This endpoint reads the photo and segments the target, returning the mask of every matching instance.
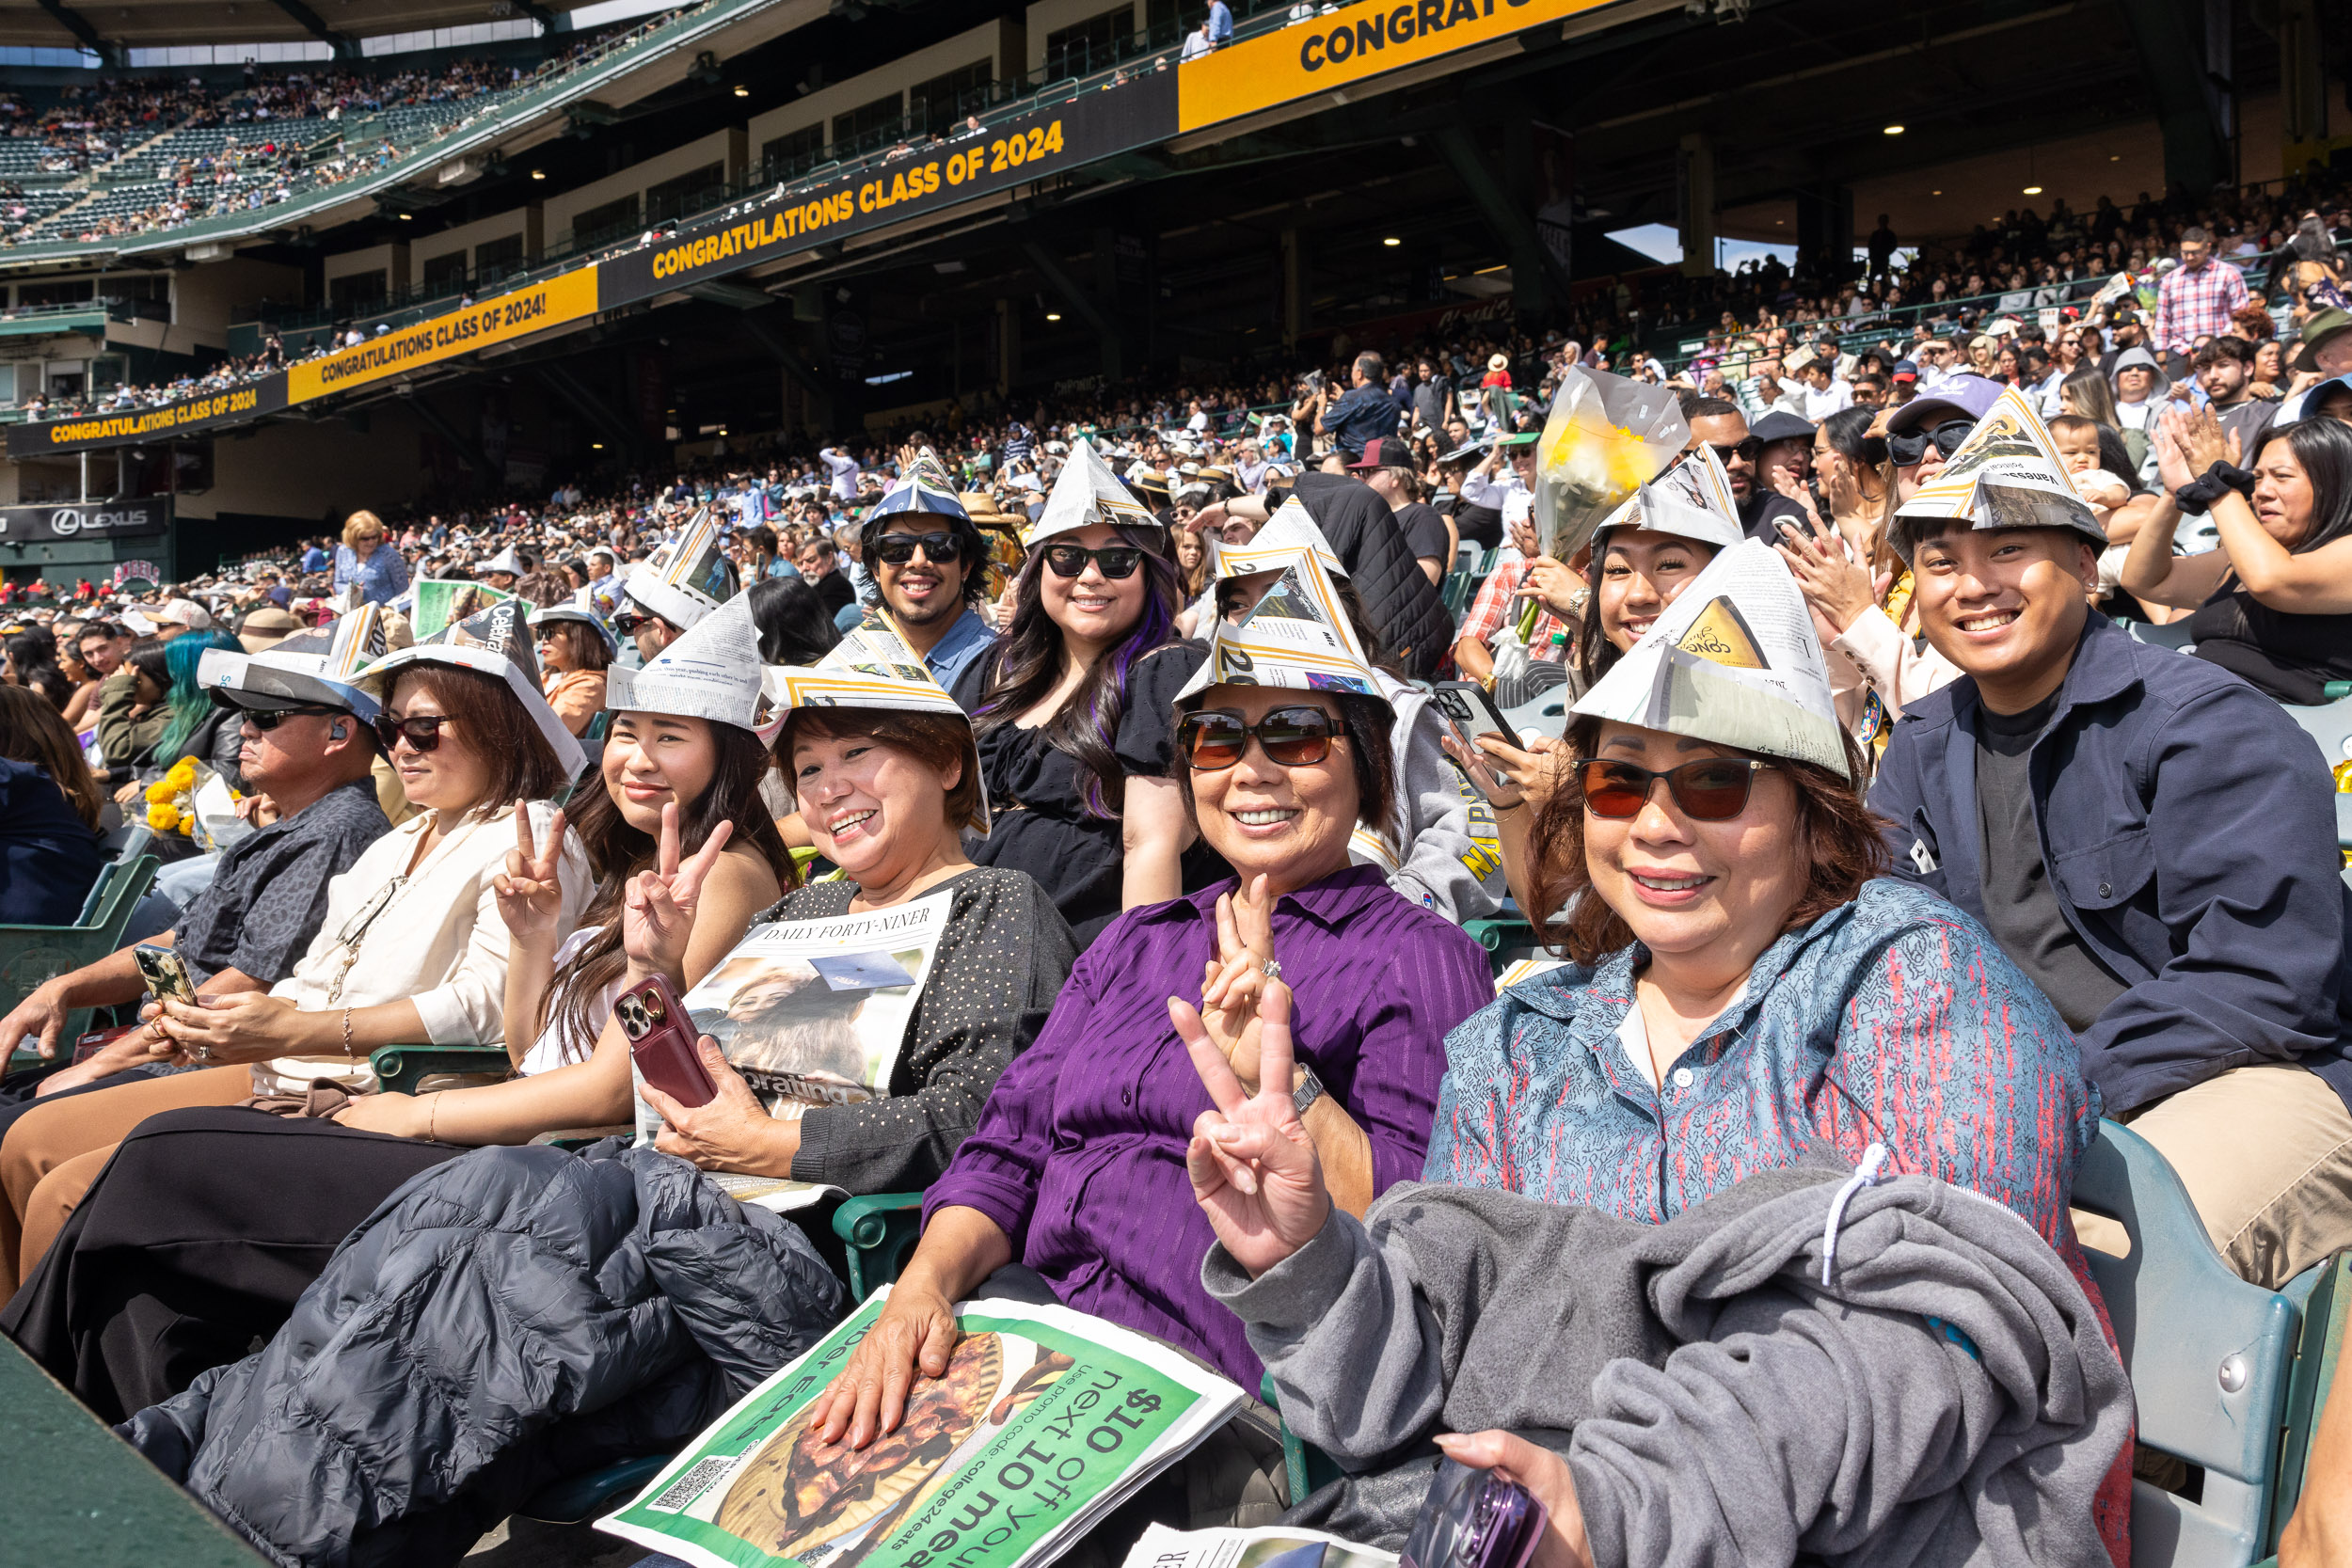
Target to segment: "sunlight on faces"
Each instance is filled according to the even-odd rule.
[[[1653,531],[1618,529],[1609,531],[1597,592],[1600,624],[1605,639],[1619,651],[1629,650],[1674,598],[1698,575],[1714,554],[1704,546],[1677,535]]]
[[[1806,885],[1808,871],[1798,820],[1795,784],[1781,769],[1767,768],[1756,774],[1746,807],[1736,818],[1696,822],[1685,815],[1663,781],[1654,781],[1642,810],[1631,818],[1607,818],[1586,812],[1584,825],[1587,869],[1595,891],[1654,955],[1672,956],[1696,954],[1721,943],[1744,966],[1773,941]],[[1612,721],[1599,731],[1595,757],[1661,771],[1712,756],[1744,756],[1733,748]]]
[[[1140,562],[1126,578],[1105,578],[1096,562],[1090,559],[1075,578],[1062,578],[1048,564],[1041,566],[1039,580],[1042,606],[1049,618],[1067,635],[1099,646],[1112,645],[1129,634],[1142,614],[1148,591],[1146,569]],[[1128,544],[1111,525],[1099,522],[1053,538],[1048,545],[1075,544],[1093,550]]]
[[[1915,600],[1925,633],[1937,651],[1967,673],[2005,686],[2032,680],[2054,661],[2060,667],[2071,658],[2087,609],[2086,595],[2096,576],[2095,556],[2083,537],[2060,529],[1971,530],[1962,523],[1917,546],[1914,559]]]
[[[418,752],[404,736],[394,745],[389,759],[409,802],[432,810],[463,811],[473,808],[492,784],[492,763],[470,743],[462,719],[441,725],[437,746],[430,752]],[[446,715],[448,711],[426,689],[417,673],[403,673],[396,681],[387,711],[394,720]]]
[[[2093,471],[2100,467],[2099,442],[2096,431],[2072,427],[2050,432],[2052,446],[2068,472],[2077,474]]]
[[[1344,867],[1361,803],[1352,757],[1336,700],[1323,693],[1270,687],[1218,685],[1204,693],[1198,711],[1233,713],[1251,725],[1277,708],[1315,707],[1327,714],[1334,731],[1327,756],[1317,764],[1288,767],[1273,762],[1253,736],[1241,760],[1227,769],[1192,768],[1189,777],[1201,838],[1235,869],[1244,886],[1263,873],[1275,892],[1303,887]]]
[[[791,749],[791,784],[798,806],[818,851],[862,885],[885,881],[899,868],[923,864],[959,835],[946,817],[946,796],[961,780],[961,763],[944,773],[898,748],[865,736],[797,735]]]
[[[644,660],[649,662],[662,651],[679,634],[665,621],[647,612],[643,622],[631,635],[631,639]]]
[[[933,562],[926,546],[902,565],[882,559],[881,546],[895,538],[918,539],[929,533],[955,533],[954,524],[946,517],[911,514],[893,517],[878,539],[873,568],[877,585],[889,610],[906,626],[918,626],[953,621],[962,610],[962,586],[971,564],[961,556],[949,562]]]
[[[297,715],[282,719],[267,732],[256,728],[248,720],[240,719],[241,743],[238,767],[247,795],[271,793],[278,784],[294,777],[321,757],[336,723],[343,724],[346,737],[355,737],[360,727],[358,718],[347,716]]]
[[[544,670],[567,673],[579,667],[571,656],[571,636],[559,622],[538,628],[535,641],[538,660]]]
[[[2253,511],[2265,531],[2283,547],[2292,551],[2307,535],[2315,518],[2316,495],[2308,473],[2295,457],[2290,443],[2282,439],[2267,442],[2254,467]]]
[[[703,720],[654,713],[616,712],[599,765],[605,786],[627,821],[643,833],[659,836],[663,806],[675,802],[682,813],[704,795],[719,765],[711,726]]]

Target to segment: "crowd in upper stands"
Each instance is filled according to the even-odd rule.
[[[2123,286],[1850,340],[1793,293],[1677,367],[1583,328],[1333,347],[1327,368],[974,411],[848,444],[777,438],[524,501],[430,504],[179,585],[0,594],[0,924],[70,924],[124,807],[155,829],[170,863],[131,932],[181,954],[203,1000],[151,999],[129,948],[44,984],[0,1021],[53,1058],[0,1084],[0,1327],[199,1497],[280,1557],[449,1561],[576,1455],[675,1448],[850,1306],[820,1230],[731,1202],[697,1170],[923,1195],[924,1233],[807,1439],[866,1448],[947,1365],[961,1299],[1053,1300],[1166,1341],[1253,1389],[1271,1372],[1285,1421],[1349,1471],[1312,1500],[1292,1497],[1267,1412],[1249,1408],[1103,1531],[1113,1562],[1142,1525],[1293,1519],[1394,1549],[1440,1453],[1518,1480],[1550,1509],[1546,1565],[1696,1560],[2127,1561],[2132,1400],[2084,1250],[2115,1245],[2068,1197],[2101,1117],[2124,1118],[2172,1164],[2228,1266],[2271,1290],[2352,1243],[2352,974],[2330,766],[2292,714],[2352,689],[2352,316],[2325,214],[2305,214],[2257,305],[2220,232],[2184,210]],[[714,1047],[701,1105],[644,1081],[613,1003],[657,975],[683,993],[753,927],[898,908],[939,893],[950,912],[885,1093],[781,1116]],[[1608,368],[1677,435],[1670,466],[1583,519],[1552,404]],[[370,1051],[411,1042],[504,1044],[493,1082],[386,1093]],[[2320,1563],[2352,1510],[2352,1471],[2316,1473],[2280,1561]],[[249,832],[209,851],[182,828],[199,763]],[[1519,917],[1549,960],[1495,978],[1468,922]],[[126,1031],[69,1064],[68,1015],[97,1006]],[[628,1152],[533,1143],[610,1123],[638,1132]]]

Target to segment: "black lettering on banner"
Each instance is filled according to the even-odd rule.
[[[1373,18],[1357,23],[1354,30],[1356,36],[1355,52],[1360,55],[1384,48],[1387,40],[1383,20],[1376,15]]]

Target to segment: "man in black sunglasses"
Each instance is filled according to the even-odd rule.
[[[1779,525],[1785,520],[1801,529],[1806,525],[1804,508],[1782,486],[1802,486],[1806,478],[1817,426],[1791,414],[1772,410],[1750,424],[1748,439],[1740,445],[1740,459],[1749,471],[1748,495],[1740,504],[1740,517],[1748,537],[1772,544],[1779,542]]]
[[[977,609],[985,594],[987,548],[983,536],[951,492],[933,492],[903,483],[892,490],[866,521],[861,534],[861,548],[872,587],[866,599],[867,619],[881,621],[916,654],[943,687],[949,687],[992,641],[995,634]],[[907,500],[938,510],[883,510]]]

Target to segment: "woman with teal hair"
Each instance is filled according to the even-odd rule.
[[[238,640],[222,630],[186,632],[161,646],[168,681],[164,705],[169,714],[149,767],[140,768],[141,783],[152,783],[183,758],[193,756],[224,777],[231,789],[243,790],[239,762],[243,740],[240,709],[215,705],[208,691],[199,685],[198,673],[204,653],[215,648],[243,652]]]

